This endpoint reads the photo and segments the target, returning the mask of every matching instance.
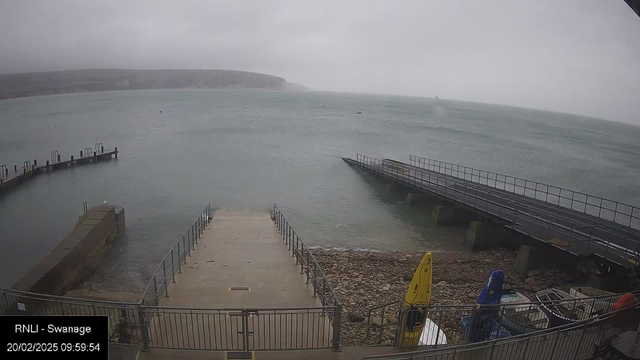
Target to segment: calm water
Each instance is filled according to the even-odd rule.
[[[401,97],[309,92],[299,93],[268,91],[157,90],[60,95],[0,101],[0,164],[21,164],[25,159],[47,161],[52,150],[58,150],[64,159],[97,142],[120,149],[120,160],[43,175],[0,200],[0,286],[9,286],[53,248],[68,233],[82,210],[83,201],[95,204],[106,202],[122,205],[126,209],[127,235],[109,254],[97,277],[135,288],[147,281],[153,268],[208,202],[228,211],[267,210],[277,202],[301,236],[308,244],[351,248],[460,250],[465,229],[436,227],[427,221],[429,209],[420,212],[406,209],[402,198],[386,193],[382,184],[346,165],[340,158],[358,153],[407,161],[410,153],[542,181],[638,205],[640,194],[636,181],[640,176],[640,128],[563,114],[474,103]]]

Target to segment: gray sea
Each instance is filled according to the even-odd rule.
[[[119,147],[119,160],[44,174],[0,199],[0,287],[9,287],[44,256],[71,230],[86,200],[91,206],[105,201],[125,207],[128,233],[109,253],[95,277],[137,289],[148,280],[158,262],[208,203],[226,211],[269,210],[276,202],[305,242],[315,246],[388,250],[465,250],[461,243],[466,230],[454,227],[436,227],[428,221],[430,208],[418,211],[405,207],[403,197],[387,193],[381,183],[347,165],[340,158],[359,154],[407,161],[412,154],[536,180],[633,204],[640,205],[640,127],[571,115],[536,110],[438,99],[334,93],[237,90],[150,90],[58,95],[0,101],[0,163],[10,167],[34,159],[45,162],[55,150],[65,159],[100,141],[107,148]]]

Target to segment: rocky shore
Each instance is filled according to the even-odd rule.
[[[343,316],[342,339],[343,345],[373,344],[380,341],[390,343],[393,338],[392,325],[378,331],[383,335],[379,338],[377,333],[367,338],[366,333],[367,328],[366,317],[369,308],[404,299],[408,286],[424,252],[388,252],[316,249],[312,252],[325,272],[343,306]],[[534,269],[525,275],[518,274],[514,269],[515,252],[501,249],[496,249],[472,253],[439,252],[433,253],[433,276],[432,305],[474,304],[484,284],[492,271],[498,269],[503,270],[505,277],[505,288],[515,289],[532,298],[534,292],[550,287],[568,286],[583,281],[592,269],[586,266],[571,264],[565,264]],[[385,323],[396,321],[393,311],[388,311],[383,315]],[[459,328],[452,323],[451,328]]]

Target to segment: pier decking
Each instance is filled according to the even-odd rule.
[[[215,215],[207,228],[175,278],[175,283],[168,284],[166,295],[159,300],[160,307],[150,309],[149,333],[150,347],[159,348],[221,350],[244,352],[258,350],[306,349],[332,348],[334,335],[332,323],[335,309],[324,307],[319,297],[314,296],[313,283],[306,282],[306,276],[283,240],[268,212],[244,213],[216,211]]]
[[[632,268],[638,265],[638,254],[640,250],[640,231],[635,228],[639,214],[636,208],[631,208],[625,220],[629,225],[625,226],[618,222],[588,213],[588,203],[583,205],[584,212],[576,211],[572,199],[570,207],[561,206],[562,192],[557,197],[558,205],[524,195],[528,189],[525,181],[523,194],[514,193],[504,188],[500,189],[495,179],[492,186],[438,171],[432,169],[388,159],[379,160],[359,155],[356,160],[345,158],[346,163],[360,167],[410,188],[412,192],[432,194],[463,207],[468,208],[487,216],[502,221],[509,228],[577,256],[596,256],[608,262],[627,268]]]
[[[168,307],[223,308],[243,308],[322,307],[320,301],[313,297],[313,289],[306,284],[293,258],[284,245],[268,213],[225,213],[218,210],[215,214],[209,228],[204,233],[188,261],[176,279],[176,283],[170,286],[170,296],[162,299],[159,305]]]

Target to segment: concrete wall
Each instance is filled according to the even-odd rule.
[[[41,261],[37,264],[18,281],[13,285],[12,289],[49,294],[61,295],[84,280],[93,272],[96,264],[104,254],[104,250],[114,243],[120,235],[124,234],[125,224],[124,209],[118,206],[108,205],[94,206],[87,212],[81,216],[73,230]]]

